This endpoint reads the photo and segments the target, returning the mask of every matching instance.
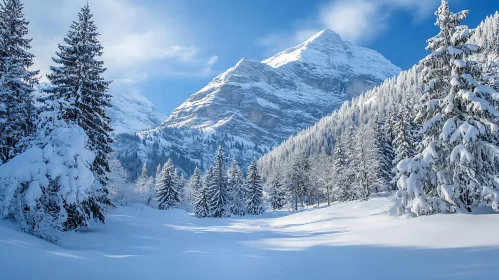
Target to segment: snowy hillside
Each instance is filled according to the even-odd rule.
[[[375,51],[355,46],[343,40],[333,31],[327,29],[318,33],[302,44],[282,52],[262,62],[244,58],[233,67],[214,79],[211,83],[192,96],[174,111],[163,126],[196,128],[212,131],[224,132],[241,137],[261,147],[270,148],[299,130],[314,123],[323,116],[339,106],[344,100],[348,100],[375,86],[387,78],[394,76],[402,70]]]
[[[59,247],[18,231],[8,221],[0,221],[0,265],[3,279],[17,280],[45,278],[54,280],[65,279],[149,279],[218,279],[331,279],[401,279],[495,279],[499,255],[499,242],[495,235],[499,228],[499,216],[483,214],[469,215],[437,215],[415,219],[386,216],[388,201],[385,197],[367,201],[336,204],[331,207],[294,213],[284,212],[267,213],[263,216],[234,219],[197,219],[180,210],[160,211],[147,208],[119,208],[108,214],[108,225],[94,225],[88,230],[77,233],[64,233]],[[59,268],[47,270],[48,266]]]
[[[139,93],[130,91],[126,93],[111,90],[110,94],[112,95],[112,107],[107,109],[108,114],[112,120],[112,126],[115,134],[128,133],[134,133],[151,128],[156,127],[166,120],[167,116],[160,112],[146,97]],[[42,89],[48,87],[49,83],[41,83],[37,88],[35,95],[36,98],[42,98],[47,95],[41,91]]]
[[[377,52],[369,49],[356,46],[343,40],[333,31],[327,29],[318,33],[302,44],[282,52],[262,62],[244,58],[233,67],[217,77],[210,83],[179,106],[160,127],[136,135],[139,137],[124,137],[125,141],[117,142],[117,149],[124,165],[136,167],[140,164],[125,162],[139,158],[148,161],[148,170],[155,170],[158,163],[164,163],[169,156],[178,158],[175,164],[187,173],[191,173],[196,165],[204,168],[209,164],[216,149],[219,145],[223,146],[230,156],[235,158],[245,167],[253,157],[258,157],[297,132],[311,125],[340,106],[345,101],[357,96],[379,84],[385,79],[397,75],[401,70]],[[148,156],[154,150],[154,155],[164,154],[165,158],[155,159]],[[128,169],[134,174],[139,170]]]
[[[167,116],[157,110],[151,102],[145,97],[139,93],[134,93],[130,92],[126,94],[115,91],[110,93],[113,95],[112,104],[113,105],[108,111],[109,116],[113,119],[112,124],[115,134],[124,133],[133,133],[154,127],[156,127],[162,123],[167,117]]]

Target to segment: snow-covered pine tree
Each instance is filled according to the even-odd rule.
[[[242,173],[240,168],[235,160],[233,160],[230,167],[228,171],[228,183],[229,195],[231,203],[230,206],[230,210],[233,215],[240,216],[244,216],[246,213],[246,195],[243,177]]]
[[[270,183],[270,187],[268,192],[269,198],[269,202],[270,206],[273,211],[277,210],[281,210],[286,204],[286,193],[284,189],[284,187],[282,183],[282,179],[280,175],[275,175],[273,179],[272,179]]]
[[[156,181],[156,185],[157,195],[156,200],[158,201],[158,205],[159,209],[164,210],[175,208],[179,206],[181,201],[181,195],[179,189],[177,177],[175,168],[171,159],[163,166],[163,167],[159,177]]]
[[[215,158],[215,162],[213,166],[213,176],[210,176],[210,180],[207,180],[206,188],[208,193],[210,210],[210,216],[219,218],[222,217],[228,217],[230,214],[230,204],[231,204],[229,195],[228,190],[227,178],[225,166],[225,157],[223,148],[220,146],[217,151]]]
[[[325,197],[328,203],[328,206],[330,206],[333,195],[333,189],[336,180],[334,170],[334,158],[326,153],[327,152],[323,152],[311,160],[311,176],[315,181],[318,186],[316,194],[316,202],[319,203],[321,199]]]
[[[350,190],[348,180],[348,175],[347,171],[348,167],[348,160],[345,149],[346,149],[346,145],[344,143],[344,139],[340,138],[337,141],[333,155],[333,163],[332,168],[335,180],[333,181],[332,192],[332,200],[342,202],[348,201],[350,198]]]
[[[306,156],[303,152],[298,154],[293,160],[292,166],[288,170],[289,174],[287,175],[289,182],[289,187],[288,192],[289,200],[293,205],[294,210],[297,211],[300,203],[302,205],[305,199],[306,188],[309,183],[310,167],[311,169],[310,162]]]
[[[214,168],[212,165],[208,170],[205,176],[205,184],[201,186],[196,195],[196,199],[194,205],[194,214],[198,217],[202,218],[204,217],[208,217],[211,215],[210,208],[210,198],[208,195],[208,190],[207,186],[213,181],[214,173]]]
[[[192,205],[195,205],[197,198],[197,197],[199,193],[203,187],[203,184],[201,170],[197,167],[196,167],[193,174],[190,179],[189,182],[187,190],[187,197]]]
[[[51,73],[47,75],[52,85],[45,90],[55,99],[63,99],[70,105],[63,108],[63,118],[76,123],[84,129],[89,138],[89,147],[97,155],[91,167],[97,179],[95,197],[91,200],[94,216],[100,215],[102,209],[112,204],[108,197],[107,180],[107,174],[109,170],[109,155],[112,151],[111,146],[112,141],[111,132],[111,120],[106,113],[106,109],[111,106],[111,96],[107,93],[110,82],[105,80],[102,76],[106,70],[103,61],[97,60],[103,53],[103,48],[98,39],[99,34],[89,7],[88,2],[78,14],[78,21],[73,22],[65,39],[65,45],[59,45],[59,50],[53,60],[59,66],[51,66]]]
[[[392,146],[393,145],[395,152],[395,157],[393,161],[393,165],[395,166],[402,160],[414,156],[415,152],[415,143],[413,134],[414,132],[414,124],[413,119],[407,98],[404,98],[402,107],[398,110],[393,129],[394,137]]]
[[[34,55],[29,52],[31,40],[27,38],[29,22],[25,19],[23,11],[24,7],[20,0],[4,0],[0,5],[0,165],[11,159],[21,152],[22,148],[18,145],[23,138],[31,134],[35,128],[36,110],[33,104],[33,85],[38,83],[38,71],[30,71],[29,69],[33,64]]]
[[[103,222],[103,214],[93,216],[90,201],[94,194],[93,184],[95,179],[90,167],[96,155],[87,148],[88,138],[84,130],[75,123],[63,119],[60,109],[66,103],[62,100],[48,101],[42,108],[38,118],[36,131],[30,138],[26,150],[15,157],[0,167],[0,217],[5,218],[12,218],[19,223],[24,231],[51,241],[56,241],[56,234],[53,230],[75,230],[88,226],[91,217]]]
[[[135,190],[137,194],[139,197],[140,202],[146,205],[150,205],[153,200],[155,196],[154,187],[154,182],[153,178],[148,176],[148,172],[146,163],[144,163],[142,169],[141,174],[138,179],[135,185],[136,189]]]
[[[247,178],[245,184],[247,201],[246,208],[246,213],[249,215],[259,215],[264,212],[263,205],[263,185],[259,170],[258,169],[257,161],[253,160],[248,169]]]
[[[450,13],[448,1],[444,0],[436,13],[437,17],[436,25],[440,27],[440,33],[429,40],[427,49],[433,52],[424,59],[424,93],[418,118],[423,124],[423,144],[425,149],[413,158],[401,161],[397,167],[400,173],[398,198],[392,210],[396,214],[411,213],[418,215],[431,214],[437,212],[454,212],[459,209],[465,209],[469,211],[475,206],[485,202],[491,204],[494,209],[498,210],[499,194],[496,188],[495,178],[499,170],[497,162],[498,150],[497,122],[499,118],[498,102],[499,94],[491,88],[480,84],[474,77],[482,76],[475,61],[465,60],[470,54],[481,50],[475,45],[466,43],[472,32],[459,22],[466,18],[468,11]]]
[[[379,157],[379,171],[381,172],[379,180],[379,184],[381,188],[377,191],[393,191],[395,187],[392,181],[394,176],[393,167],[394,153],[392,144],[391,133],[390,128],[388,123],[382,124],[380,118],[376,117],[374,124],[376,128],[376,145],[380,154]]]
[[[352,158],[349,165],[349,169],[353,174],[354,181],[350,183],[355,187],[351,188],[352,199],[366,199],[370,197],[372,184],[378,182],[373,182],[371,174],[375,163],[371,157],[372,141],[366,141],[366,139],[373,139],[368,134],[367,125],[361,125],[356,131],[352,155]]]

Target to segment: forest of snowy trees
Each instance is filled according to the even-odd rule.
[[[36,99],[34,94],[40,72],[32,70],[34,54],[30,53],[29,24],[23,13],[23,5],[20,0],[5,0],[0,5],[0,218],[14,220],[25,232],[53,241],[57,241],[57,232],[75,230],[88,226],[91,221],[105,222],[105,212],[112,207],[137,204],[162,210],[183,209],[200,218],[209,217],[217,218],[261,214],[266,210],[294,209],[355,200],[365,200],[378,195],[395,196],[391,214],[423,215],[444,212],[472,211],[475,206],[487,205],[499,211],[498,159],[499,151],[499,62],[494,61],[499,57],[499,14],[489,17],[475,31],[461,24],[469,12],[450,13],[448,1],[443,0],[436,14],[439,33],[428,41],[429,55],[411,69],[353,100],[309,128],[288,140],[258,160],[254,159],[249,166],[241,168],[236,160],[227,158],[223,147],[219,147],[209,168],[192,166],[192,176],[188,179],[186,170],[179,170],[175,165],[183,160],[182,154],[167,160],[164,152],[151,155],[150,161],[140,162],[133,151],[124,159],[114,153],[111,120],[105,110],[111,105],[110,82],[104,79],[103,48],[98,40],[99,34],[88,3],[82,8],[55,54],[47,79],[51,82]]]
[[[294,208],[324,202],[366,199],[371,195],[396,192],[396,202],[392,210],[394,214],[408,213],[418,215],[440,212],[452,213],[459,210],[470,211],[478,205],[489,205],[498,210],[497,156],[499,151],[497,144],[499,84],[497,80],[497,63],[499,39],[499,14],[489,17],[475,31],[460,23],[469,12],[451,13],[447,1],[443,1],[436,14],[440,33],[428,41],[429,56],[409,70],[344,105],[340,109],[308,129],[291,138],[258,161],[268,185],[286,185],[288,197],[294,201]]]

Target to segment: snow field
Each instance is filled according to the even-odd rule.
[[[496,269],[499,265],[499,239],[495,236],[499,229],[499,216],[485,212],[478,214],[435,215],[415,219],[407,217],[393,217],[386,215],[390,202],[387,198],[376,198],[369,201],[334,204],[329,208],[312,209],[294,213],[285,211],[269,212],[261,216],[221,219],[197,219],[180,210],[160,211],[138,205],[134,208],[118,208],[107,214],[107,225],[93,224],[91,229],[78,233],[66,233],[61,236],[59,247],[18,231],[15,225],[5,221],[0,222],[0,270],[3,274],[2,279],[73,279],[326,279],[496,279]]]

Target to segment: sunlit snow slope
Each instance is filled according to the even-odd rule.
[[[108,214],[108,225],[95,225],[87,232],[63,234],[60,246],[53,245],[17,231],[11,223],[0,221],[0,278],[9,280],[44,279],[58,280],[109,279],[211,279],[215,280],[234,279],[362,279],[496,279],[499,265],[499,240],[496,233],[499,229],[499,215],[489,214],[475,214],[437,215],[418,218],[391,217],[386,215],[386,208],[389,203],[387,198],[378,198],[365,202],[354,202],[334,205],[329,208],[314,209],[297,213],[281,212],[267,213],[263,216],[228,219],[200,219],[192,217],[180,210],[162,211],[150,209],[119,208]]]

